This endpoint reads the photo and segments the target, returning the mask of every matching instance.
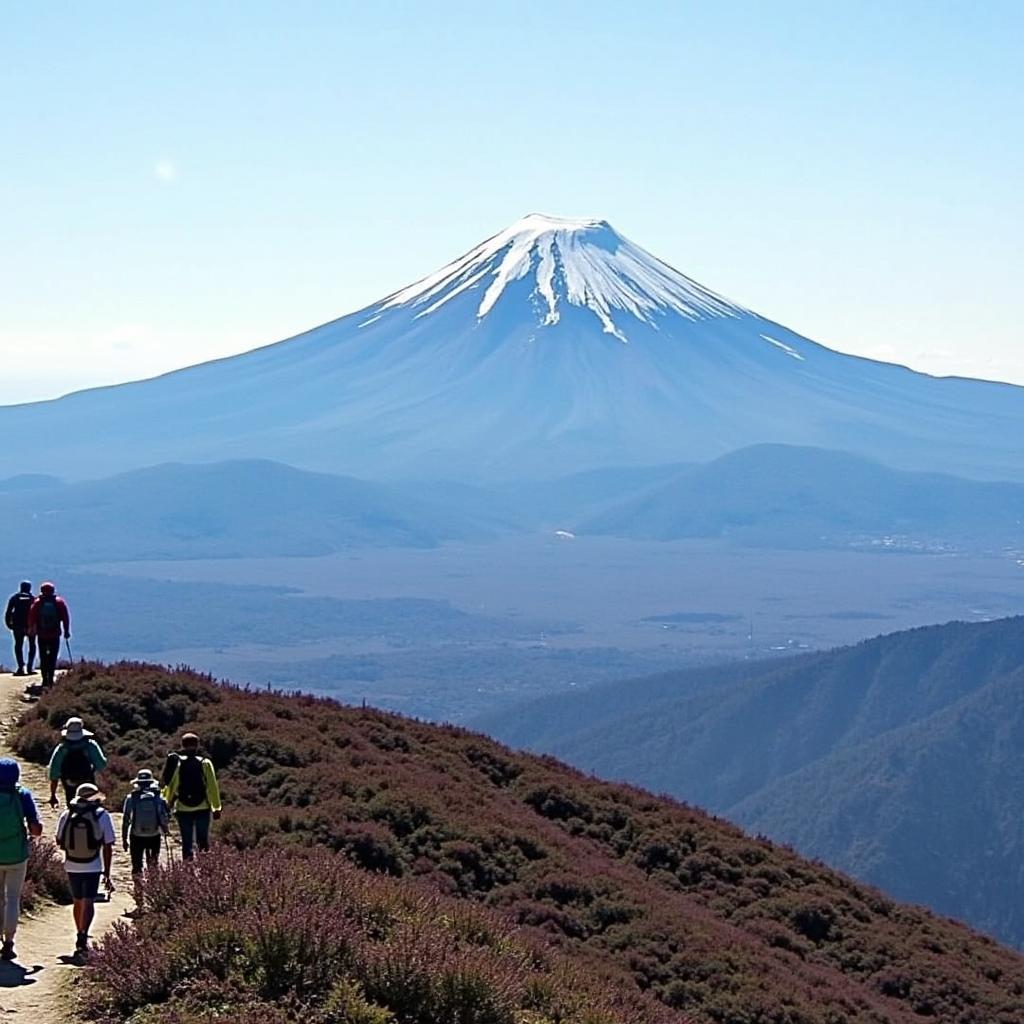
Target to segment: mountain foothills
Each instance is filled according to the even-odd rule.
[[[1021,547],[1021,518],[1024,511],[1024,484],[974,481],[942,474],[899,471],[848,453],[795,446],[759,445],[734,452],[703,465],[682,467],[670,478],[583,519],[576,527],[579,534],[597,533],[663,541],[684,538],[725,538],[752,546],[791,548],[884,547],[915,550],[962,549],[1014,550]]]
[[[1024,763],[1024,618],[970,624],[954,623],[883,636],[848,648],[765,663],[748,663],[664,675],[552,698],[477,723],[506,742],[558,755],[581,768],[690,800],[876,885],[897,896],[961,918],[1017,946],[1024,946]]]
[[[968,480],[947,475],[896,470],[848,453],[796,446],[757,445],[699,465],[680,464],[638,468],[614,467],[545,480],[469,485],[440,480],[387,484],[301,470],[261,459],[205,464],[164,464],[96,480],[69,483],[47,476],[0,479],[0,546],[30,559],[74,565],[144,559],[311,557],[359,548],[426,548],[453,541],[484,542],[503,535],[569,530],[578,536],[605,535],[644,540],[709,539],[772,549],[881,549],[999,553],[1019,549],[1024,483]]]
[[[228,845],[195,874],[180,865],[142,882],[139,916],[109,934],[81,986],[83,1019],[102,1022],[294,1021],[378,1024],[684,1024],[1005,1024],[1024,1022],[1024,958],[959,924],[899,903],[860,883],[673,800],[589,778],[551,759],[515,753],[480,735],[305,696],[286,696],[222,686],[196,674],[141,665],[76,667],[27,714],[13,740],[22,757],[45,761],[55,729],[72,711],[83,714],[112,758],[104,785],[116,793],[139,764],[150,764],[184,726],[199,732],[222,780],[226,811],[219,828]]]
[[[240,461],[207,465],[165,464],[93,481],[69,483],[47,478],[0,490],[0,545],[29,557],[80,563],[101,560],[268,557],[308,557],[356,547],[432,547],[445,540],[485,540],[512,526],[492,500],[487,506],[462,499],[458,491],[433,496],[423,491],[298,470],[281,464],[263,461]]]
[[[937,378],[829,350],[701,286],[620,235],[603,220],[568,220],[534,214],[524,218],[429,276],[355,313],[274,345],[141,382],[82,392],[51,402],[0,408],[0,429],[5,437],[33,438],[31,445],[7,445],[0,454],[0,475],[48,473],[85,479],[170,461],[277,460],[297,467],[381,479],[531,480],[593,469],[706,461],[737,449],[766,442],[842,449],[904,469],[952,472],[974,478],[1024,480],[1018,427],[1024,413],[1024,388],[981,381]]]

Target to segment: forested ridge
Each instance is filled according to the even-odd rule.
[[[961,918],[1013,945],[1024,946],[1024,830],[1024,617],[983,622],[956,622],[898,632],[842,648],[785,659],[676,672],[551,698],[490,716],[481,726],[507,742],[552,753],[605,778],[621,779],[691,800],[883,887],[889,893]]]

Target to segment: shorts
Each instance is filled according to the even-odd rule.
[[[96,900],[98,895],[101,872],[77,872],[67,874],[68,879],[73,899],[78,900]]]

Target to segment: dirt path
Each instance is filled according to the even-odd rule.
[[[34,1024],[57,1024],[67,1019],[70,1006],[67,987],[78,968],[70,962],[76,940],[70,907],[44,906],[31,915],[23,913],[16,937],[17,960],[12,963],[0,962],[0,1021],[14,1020]],[[91,934],[95,938],[132,907],[129,863],[120,846],[120,814],[113,814],[117,836],[112,869],[115,891],[109,902],[96,902],[96,917]],[[0,672],[0,756],[14,756],[6,742],[12,724],[27,707],[21,700],[25,680]],[[45,836],[53,838],[59,812],[45,804],[50,789],[44,768],[19,759],[22,769],[22,782],[33,794],[39,807]],[[112,798],[108,803],[112,807],[120,802]]]

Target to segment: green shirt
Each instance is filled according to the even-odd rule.
[[[96,772],[102,771],[107,765],[107,760],[102,750],[93,738],[71,741],[64,740],[53,750],[48,768],[48,777],[50,781],[58,781],[61,777],[61,769],[66,755],[70,749],[79,749],[84,748]]]

